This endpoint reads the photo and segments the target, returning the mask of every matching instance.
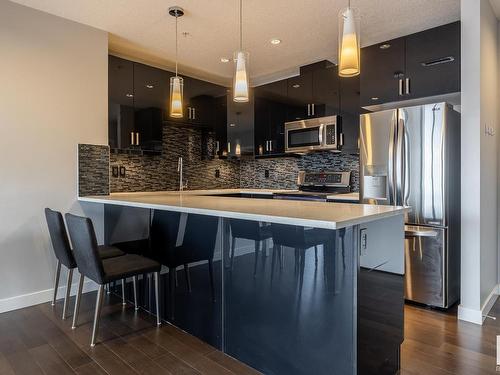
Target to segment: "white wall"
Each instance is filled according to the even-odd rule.
[[[88,207],[83,210],[75,200],[77,193],[77,143],[107,144],[107,33],[3,0],[0,4],[0,223],[0,311],[49,300],[55,267],[55,260],[49,240],[43,210],[47,206],[61,211],[84,212],[95,220],[98,231],[102,226],[102,208]]]
[[[459,309],[459,319],[481,323],[497,296],[498,290],[497,179],[497,136],[486,135],[485,127],[497,128],[498,78],[498,23],[488,0],[461,0],[462,42],[462,69],[461,73],[462,85],[462,170],[462,217],[461,302]]]

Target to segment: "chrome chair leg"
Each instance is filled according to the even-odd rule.
[[[135,311],[139,310],[139,308],[137,298],[137,276],[133,276],[133,285],[134,301]]]
[[[192,292],[191,281],[190,277],[189,266],[188,264],[184,264],[184,271],[186,279],[187,286],[190,293]]]
[[[53,298],[51,305],[54,306],[55,306],[56,301],[60,275],[61,267],[61,263],[59,260],[57,263],[57,267],[55,275],[54,289]]]
[[[84,275],[80,273],[78,289],[76,296],[72,325],[72,329],[75,329],[77,325],[77,322],[80,304],[82,292],[84,281]]]
[[[159,272],[155,272],[154,276],[155,288],[155,298],[156,306],[157,324],[158,326],[161,325],[160,311],[159,300],[159,278],[160,274]]]
[[[94,320],[92,334],[91,342],[90,346],[93,347],[95,346],[99,325],[100,316],[102,304],[104,287],[103,285],[99,285],[96,302]]]
[[[122,279],[121,282],[122,286],[121,284],[122,294],[122,305],[126,305],[125,292],[125,280],[127,279]]]
[[[66,318],[66,316],[67,308],[70,296],[72,279],[73,271],[73,269],[69,269],[68,272],[67,280],[66,293],[63,307],[62,318],[64,321]]]

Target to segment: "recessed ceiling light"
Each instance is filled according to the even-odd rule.
[[[148,84],[147,83],[146,88],[150,89],[154,88],[154,85]]]
[[[281,40],[276,38],[274,38],[270,40],[270,43],[274,45],[277,45],[281,43]]]
[[[379,97],[373,97],[370,99],[374,101],[379,100]]]
[[[383,43],[385,44],[381,44],[379,47],[379,48],[385,50],[383,49],[387,49],[391,47],[392,46],[388,43]]]
[[[234,127],[237,125],[233,123],[230,123],[229,125],[230,127]]]
[[[229,59],[224,57],[221,57],[220,60],[222,63],[226,63],[229,62]]]
[[[295,84],[291,87],[295,88],[299,88],[300,86],[300,84]]]
[[[127,92],[126,97],[131,98],[133,97],[133,94],[128,93]]]

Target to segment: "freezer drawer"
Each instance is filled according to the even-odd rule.
[[[405,225],[405,298],[408,300],[437,307],[447,307],[447,297],[446,293],[447,277],[447,229]]]

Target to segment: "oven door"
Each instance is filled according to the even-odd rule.
[[[303,127],[288,127],[285,129],[286,143],[286,152],[300,152],[318,149],[320,149],[322,145],[323,139],[323,124],[315,126]]]

